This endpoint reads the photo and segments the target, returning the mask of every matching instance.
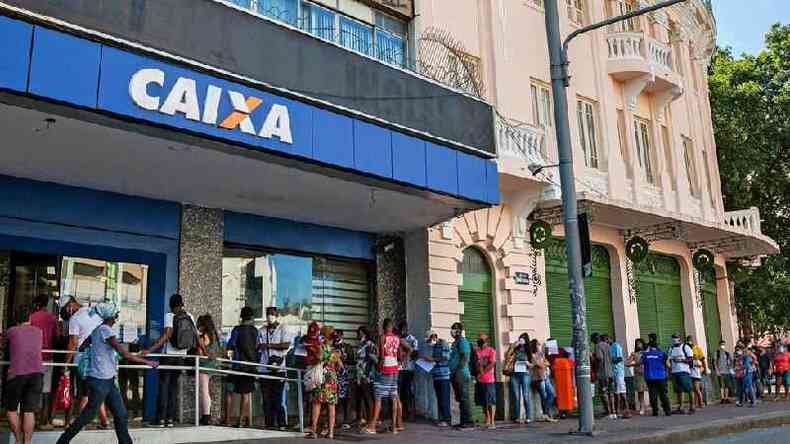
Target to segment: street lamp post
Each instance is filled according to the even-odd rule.
[[[581,245],[578,227],[578,213],[569,124],[567,98],[565,89],[569,84],[567,49],[568,45],[573,38],[586,32],[619,22],[686,1],[687,0],[670,0],[581,28],[571,33],[563,42],[560,35],[558,2],[566,0],[545,0],[545,21],[549,51],[556,134],[558,144],[559,168],[561,183],[563,214],[570,295],[572,307],[573,333],[572,343],[575,353],[575,372],[579,410],[579,434],[593,434],[594,415],[590,376],[590,361],[587,337],[586,310],[581,263]]]

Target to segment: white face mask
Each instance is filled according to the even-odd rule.
[[[525,343],[524,339],[520,339],[517,341],[517,345],[521,346],[524,345],[525,345]]]
[[[275,323],[277,320],[277,316],[275,315],[268,315],[267,314],[266,319],[269,324]]]

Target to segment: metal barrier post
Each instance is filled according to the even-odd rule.
[[[200,384],[199,380],[200,360],[200,356],[195,356],[195,368],[194,366],[195,374],[195,421],[195,425],[197,428],[200,424],[200,405],[199,396]]]
[[[298,402],[299,420],[299,424],[300,432],[304,434],[304,411],[303,394],[302,375],[302,371],[299,369],[297,369],[297,380]]]

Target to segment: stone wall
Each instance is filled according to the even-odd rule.
[[[393,319],[396,323],[406,318],[405,281],[405,255],[403,239],[399,237],[381,237],[377,243],[376,260],[376,290],[373,321],[377,331],[380,328],[382,321],[387,318]]]
[[[222,209],[213,209],[184,205],[182,209],[179,263],[179,292],[183,296],[187,310],[197,317],[204,314],[210,314],[217,322],[221,323],[222,313],[222,264],[224,233],[224,217]],[[194,377],[192,373],[181,378],[180,421],[194,423]],[[212,416],[216,418],[220,416],[222,390],[219,378],[213,378],[214,382],[211,387],[212,405]]]

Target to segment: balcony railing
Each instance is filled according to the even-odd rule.
[[[642,32],[618,32],[607,35],[608,55],[609,60],[632,60],[643,61],[669,71],[673,71],[672,60],[672,53],[670,47],[647,36]]]
[[[748,208],[750,209],[725,212],[724,217],[724,224],[733,229],[751,234],[761,234],[761,221],[759,209],[755,207]]]
[[[406,23],[386,15],[375,13],[375,23],[366,23],[337,10],[305,0],[225,0],[239,7],[302,30],[320,39],[332,42],[348,49],[377,59],[387,64],[414,70],[413,64],[408,61],[407,52]]]
[[[515,158],[526,162],[529,164],[535,163],[542,164],[546,164],[545,148],[546,142],[545,132],[544,130],[522,122],[497,117],[496,122],[498,156]]]

